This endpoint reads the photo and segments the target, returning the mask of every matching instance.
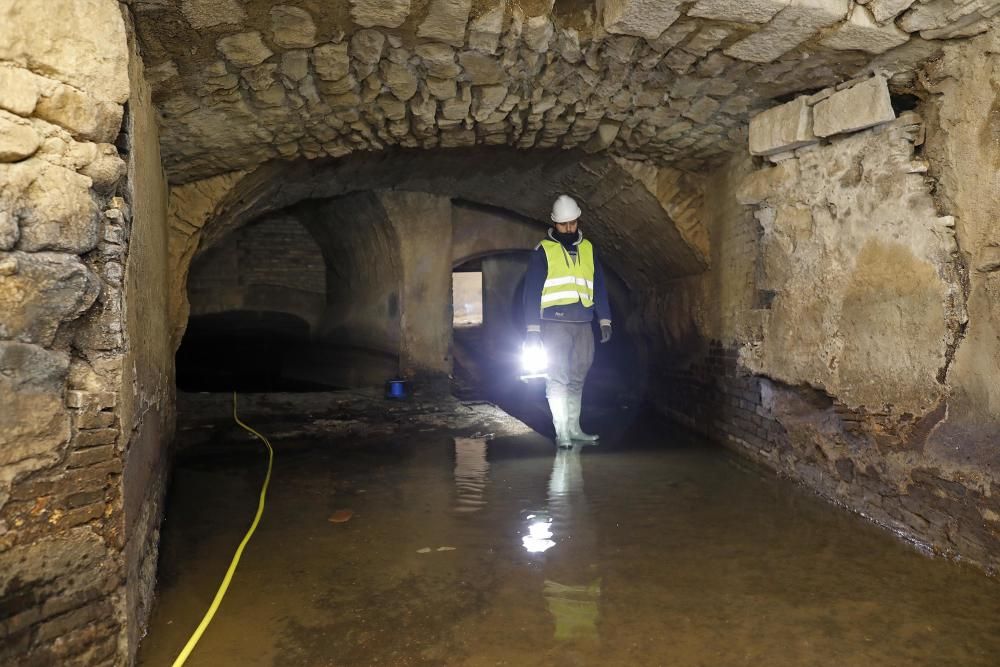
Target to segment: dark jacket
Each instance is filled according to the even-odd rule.
[[[539,330],[541,320],[572,322],[589,322],[593,320],[595,311],[600,322],[610,323],[611,315],[603,269],[595,247],[594,252],[594,306],[587,308],[578,301],[572,304],[547,307],[541,312],[541,297],[543,287],[548,275],[548,266],[545,252],[540,243],[531,254],[524,284],[524,307],[525,325],[530,332]],[[577,254],[577,246],[583,239],[583,232],[578,232],[577,239],[572,243],[563,245],[574,259]],[[548,236],[550,240],[556,240],[553,234],[553,229],[549,229]]]

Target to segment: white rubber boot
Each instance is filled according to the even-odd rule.
[[[556,436],[556,445],[560,448],[569,448],[573,447],[572,440],[569,435],[568,421],[569,413],[569,405],[567,397],[561,396],[547,398],[553,420]]]
[[[570,440],[588,443],[596,443],[599,439],[598,435],[589,434],[584,432],[580,425],[580,417],[582,409],[582,394],[573,394],[568,397],[568,427]]]

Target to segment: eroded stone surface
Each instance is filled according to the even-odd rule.
[[[939,217],[922,175],[913,170],[912,126],[903,120],[881,132],[870,130],[801,152],[794,158],[803,177],[797,180],[769,179],[765,205],[755,215],[762,228],[763,278],[757,286],[777,293],[769,312],[760,346],[746,347],[743,361],[760,373],[792,385],[801,384],[821,388],[850,406],[880,410],[889,402],[895,411],[921,415],[931,411],[946,391],[936,376],[946,362],[947,342],[953,335],[952,322],[964,317],[959,278],[949,258],[955,243],[946,221]],[[787,169],[772,175],[789,176]]]
[[[247,17],[238,0],[182,0],[181,11],[193,29],[200,29],[207,28],[223,24],[239,24]]]
[[[4,321],[0,325],[0,339],[9,339],[50,347],[60,325],[82,315],[94,302],[100,289],[100,281],[76,256],[54,253],[14,253],[0,253],[0,264],[7,267],[0,285],[0,305],[5,314]]]
[[[603,5],[603,19],[605,27],[611,33],[631,35],[654,40],[680,17],[679,5],[682,3],[678,0],[604,0]]]
[[[7,113],[0,111],[0,162],[16,162],[29,157],[36,152],[41,142],[41,138],[29,122]]]
[[[767,23],[779,12],[790,4],[791,0],[698,0],[689,12],[689,15],[711,19],[744,23]]]
[[[18,222],[20,230],[17,248],[26,251],[52,250],[79,253],[87,252],[96,245],[98,238],[97,207],[90,193],[91,179],[67,169],[34,158],[11,164],[0,164],[0,208]]]
[[[271,56],[273,52],[265,45],[259,32],[247,32],[223,37],[218,42],[218,50],[233,64],[240,67],[248,67],[258,65]]]
[[[60,454],[59,449],[67,443],[70,433],[70,419],[64,408],[63,401],[69,358],[65,353],[50,351],[36,345],[10,341],[0,341],[0,386],[7,406],[0,414],[0,508],[5,504],[9,496],[11,482],[17,476],[55,462]]]
[[[893,19],[912,5],[917,0],[870,0],[866,7],[870,9],[876,21],[880,23],[885,23]]]
[[[882,53],[905,43],[909,40],[909,34],[902,30],[892,23],[880,25],[865,6],[857,5],[852,9],[849,19],[828,35],[822,38],[821,43],[832,48],[840,50],[859,50],[875,54]]]
[[[766,27],[744,39],[724,51],[726,55],[751,62],[766,63],[774,60],[819,33],[821,29],[829,27],[845,19],[849,8],[849,0],[792,0],[789,5],[780,11]]]
[[[427,16],[420,25],[417,31],[417,36],[450,44],[454,46],[460,46],[464,44],[466,27],[472,2],[468,0],[431,0]]]
[[[272,37],[275,44],[280,47],[289,48],[308,48],[317,44],[316,35],[317,28],[310,13],[299,7],[288,5],[276,5],[270,11]]]
[[[127,71],[128,53],[124,23],[117,0],[77,0],[47,3],[44,12],[37,10],[36,3],[26,0],[15,0],[6,4],[0,27],[0,61],[10,61],[34,72],[71,85],[101,100],[121,104],[129,97],[129,85]]]
[[[397,27],[405,21],[410,12],[410,0],[350,0],[351,8],[351,15],[357,24],[367,27],[379,26],[390,27]]]

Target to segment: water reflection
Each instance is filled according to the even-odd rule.
[[[543,595],[555,625],[554,636],[555,640],[589,640],[598,638],[599,603],[601,590],[601,583],[594,558],[597,541],[593,523],[587,516],[587,507],[579,445],[569,449],[561,449],[556,452],[549,482],[546,510],[527,515],[527,534],[522,537],[522,545],[530,554],[543,554],[545,578],[543,586]]]
[[[654,424],[616,447],[557,453],[535,437],[499,441],[453,440],[453,434],[425,433],[403,444],[398,440],[320,442],[305,450],[291,436],[281,443],[265,517],[222,606],[188,666],[408,665],[413,666],[670,665],[680,667],[727,665],[877,665],[997,667],[1000,654],[1000,593],[995,582],[945,561],[925,559],[870,525],[819,500],[788,481],[754,474],[725,451],[685,442]],[[137,664],[169,665],[201,618],[204,596],[211,595],[246,527],[248,509],[255,507],[262,471],[255,450],[241,459],[187,458],[175,468],[161,551],[157,604]],[[527,535],[552,542],[546,550],[528,551],[522,539]],[[332,511],[353,509],[350,522],[330,523]]]
[[[489,464],[486,457],[487,451],[487,440],[483,438],[473,438],[455,437],[455,456],[454,479],[456,491],[456,500],[455,511],[462,513],[472,513],[481,510],[485,505],[484,493],[488,482]]]
[[[528,529],[528,534],[522,537],[522,542],[525,549],[530,553],[543,553],[555,545],[555,541],[551,539],[553,535],[551,528],[552,521],[550,517],[544,514],[530,514],[526,517],[529,522]]]

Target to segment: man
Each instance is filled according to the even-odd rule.
[[[602,267],[591,244],[578,228],[581,211],[575,200],[567,195],[561,195],[555,200],[550,217],[554,225],[532,254],[525,279],[524,290],[525,321],[527,328],[526,346],[544,345],[548,358],[546,394],[552,415],[557,447],[572,447],[573,442],[594,443],[599,437],[582,432],[580,425],[583,385],[594,356],[594,343],[591,325],[595,312],[599,320],[602,344],[611,339],[611,316]]]

